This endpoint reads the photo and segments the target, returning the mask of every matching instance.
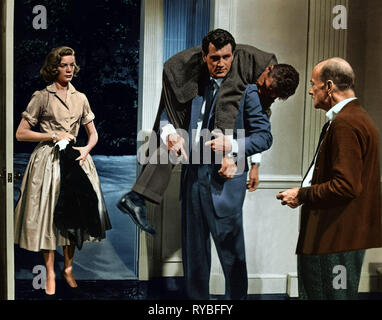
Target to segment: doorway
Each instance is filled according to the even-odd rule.
[[[76,53],[76,61],[81,69],[77,77],[71,82],[77,90],[86,94],[95,117],[94,121],[99,136],[98,143],[91,153],[99,175],[102,189],[112,226],[105,239],[98,243],[85,243],[83,248],[75,253],[74,272],[77,280],[122,280],[138,278],[138,251],[139,241],[137,228],[126,215],[122,214],[115,206],[123,194],[130,190],[136,177],[136,146],[138,95],[138,66],[139,54],[140,0],[119,1],[93,0],[40,0],[38,7],[33,1],[21,0],[15,1],[14,14],[14,130],[16,130],[21,117],[33,93],[47,86],[38,74],[46,56],[52,48],[65,45],[74,49]],[[41,253],[30,252],[20,248],[16,245],[14,249],[15,263],[16,295],[18,280],[29,280],[35,277],[33,270],[35,266],[44,265]],[[35,143],[18,142],[14,139],[14,176],[21,178],[29,159],[31,153],[35,147]],[[56,267],[58,276],[63,266],[62,248],[56,251]],[[17,178],[14,182],[14,204],[20,196],[21,180]],[[86,132],[82,127],[77,140],[83,140],[86,144]]]

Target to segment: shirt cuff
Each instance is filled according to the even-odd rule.
[[[238,149],[239,149],[237,140],[233,139],[233,135],[227,135],[226,138],[230,140],[231,144],[231,150],[227,155],[228,157],[232,157],[234,155],[232,154],[236,154],[238,153]]]
[[[167,138],[169,134],[175,134],[177,133],[175,127],[171,124],[167,124],[161,128],[161,135],[160,135],[163,142],[166,146],[168,145],[167,142]]]
[[[34,127],[38,122],[38,119],[35,118],[26,111],[25,110],[22,114],[22,118],[23,118],[32,126],[30,127]]]
[[[87,115],[82,118],[81,123],[83,125],[85,125],[89,123],[95,119],[95,116],[93,112],[89,112]]]
[[[251,164],[254,163],[261,163],[262,154],[261,153],[257,153],[257,154],[252,155],[250,159]]]

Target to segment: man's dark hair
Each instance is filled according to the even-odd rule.
[[[299,83],[299,74],[293,66],[286,64],[277,64],[273,66],[273,69],[268,73],[274,80],[272,84],[272,88],[274,89],[276,93],[278,98],[285,100],[294,94]]]
[[[353,90],[355,89],[355,75],[352,69],[344,60],[340,59],[333,58],[323,64],[320,77],[321,81],[326,84],[329,79],[335,84],[339,91],[345,91],[350,89]]]
[[[209,44],[212,43],[216,48],[218,50],[229,44],[231,44],[232,48],[232,53],[234,52],[236,45],[236,43],[233,37],[228,31],[221,29],[216,29],[211,31],[203,38],[202,43],[202,49],[205,55],[208,55],[209,51]]]

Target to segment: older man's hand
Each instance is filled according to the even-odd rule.
[[[278,193],[276,196],[277,199],[281,200],[281,204],[289,206],[289,207],[294,209],[301,205],[302,204],[299,200],[297,196],[300,188],[294,188]]]

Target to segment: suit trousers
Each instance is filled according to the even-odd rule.
[[[319,300],[353,300],[358,298],[358,289],[365,250],[355,250],[357,251],[343,252],[331,254],[313,255],[298,255],[298,281],[299,295],[300,299]]]
[[[209,299],[209,286],[211,263],[211,251],[210,234],[212,235],[225,278],[225,299],[246,299],[248,284],[242,217],[242,207],[238,208],[236,212],[225,217],[218,217],[215,212],[210,190],[210,171],[213,166],[205,165],[189,165],[186,180],[186,184],[183,189],[182,200],[182,252],[186,291],[189,299],[202,300]]]
[[[132,190],[140,194],[153,203],[160,204],[160,203],[167,188],[171,177],[171,173],[174,166],[172,163],[159,163],[159,157],[165,158],[168,153],[167,149],[163,147],[163,144],[157,139],[158,146],[160,145],[153,156],[158,158],[158,164],[149,163],[143,166],[142,170],[135,183]],[[163,82],[160,102],[158,111],[153,130],[153,132],[157,132],[159,129],[160,117],[162,110],[165,110],[170,122],[174,127],[183,129],[188,128],[190,114],[191,101],[183,103],[178,102],[165,75],[163,75]]]
[[[168,163],[159,163],[160,158],[164,158],[168,157],[168,153],[167,148],[163,146],[158,148],[153,156],[157,158],[157,164],[147,163],[149,164],[144,165],[142,170],[135,183],[132,190],[144,196],[148,200],[154,203],[159,204],[161,203],[164,194],[169,184],[172,170],[174,166],[169,160]]]

